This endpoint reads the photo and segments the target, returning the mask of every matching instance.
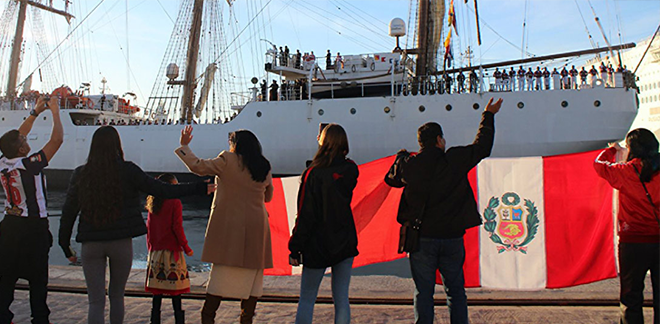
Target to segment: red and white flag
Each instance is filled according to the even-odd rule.
[[[468,230],[465,236],[466,260],[464,268],[467,287],[479,287],[520,290],[568,287],[616,277],[615,244],[611,187],[596,175],[591,164],[599,152],[598,151],[550,157],[492,158],[484,160],[468,175],[484,221],[483,225]],[[360,253],[353,263],[355,267],[398,259],[406,256],[397,252],[399,226],[396,219],[401,190],[387,186],[383,179],[394,159],[393,155],[359,166],[360,173],[352,204],[358,235],[358,249]],[[301,268],[288,265],[288,240],[295,223],[296,211],[296,197],[300,181],[299,177],[274,179],[275,193],[273,201],[267,205],[270,217],[274,267],[265,271],[270,275],[289,275],[299,273]]]

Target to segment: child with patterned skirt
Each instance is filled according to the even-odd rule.
[[[181,302],[181,294],[190,292],[190,282],[184,252],[189,256],[193,256],[193,251],[189,246],[182,226],[182,205],[179,199],[164,199],[148,196],[146,207],[148,214],[147,226],[148,230],[147,237],[147,243],[149,252],[147,264],[147,274],[145,290],[154,294],[151,315],[151,324],[160,324],[160,311],[163,295],[172,296],[172,302],[174,310],[175,324],[184,324],[184,313]],[[174,175],[166,173],[156,177],[161,181],[174,184],[178,182]]]

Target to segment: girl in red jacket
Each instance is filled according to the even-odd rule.
[[[658,296],[660,292],[660,222],[659,218],[660,194],[660,164],[659,143],[653,133],[646,129],[639,128],[632,131],[626,137],[627,150],[614,143],[600,154],[594,164],[597,173],[613,187],[619,190],[618,230],[619,240],[619,267],[621,288],[620,293],[621,324],[644,323],[642,308],[645,275],[650,269],[653,292],[654,323],[659,323]],[[628,157],[626,163],[616,163],[616,156],[619,151]]]
[[[147,264],[147,276],[145,290],[154,294],[151,315],[151,324],[160,324],[160,311],[163,295],[171,295],[174,310],[175,324],[184,324],[184,314],[181,303],[181,294],[191,291],[188,271],[183,252],[189,256],[193,256],[193,251],[189,246],[182,226],[182,205],[179,199],[163,199],[148,195],[146,208],[149,212],[147,223],[147,243],[149,252]],[[179,183],[174,175],[166,173],[156,177],[161,181],[173,184]]]

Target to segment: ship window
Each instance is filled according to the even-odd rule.
[[[568,102],[564,100],[564,101],[561,102],[561,106],[564,108],[566,108],[568,106]]]
[[[43,119],[44,120],[46,120],[48,118],[44,116]]]
[[[598,100],[596,100],[595,102],[594,100],[594,105],[595,107],[599,107],[601,104],[602,103]]]
[[[384,109],[384,112],[387,114],[389,114],[391,110],[389,106],[388,108],[387,105]]]
[[[5,121],[5,119],[6,118],[2,117],[2,121]]]
[[[425,107],[422,105],[420,105],[418,109],[419,109],[420,112],[424,112],[425,111]]]
[[[262,112],[261,111],[257,111],[256,115],[258,116],[256,117],[261,117],[262,116]]]
[[[23,117],[23,120],[26,120],[26,117]]]
[[[324,110],[323,109],[319,109],[318,112],[318,113],[321,117],[324,113]]]
[[[447,111],[451,111],[452,110],[452,106],[448,104],[447,104],[445,108]]]
[[[478,103],[474,103],[473,105],[473,109],[475,110],[479,109],[479,104]]]
[[[523,109],[524,107],[524,103],[522,102],[518,102],[517,106],[519,109]]]
[[[356,115],[356,109],[355,108],[351,108],[350,111],[350,113],[354,115],[355,113]]]

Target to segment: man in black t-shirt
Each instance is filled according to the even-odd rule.
[[[0,151],[4,154],[0,158],[0,177],[6,198],[3,219],[0,225],[0,285],[0,324],[12,323],[13,315],[9,308],[14,298],[14,287],[19,278],[28,279],[30,288],[30,302],[33,324],[48,324],[49,309],[46,303],[48,276],[48,253],[52,243],[52,236],[49,230],[46,207],[46,182],[42,171],[48,164],[63,142],[63,132],[58,105],[58,98],[52,97],[48,102],[45,96],[38,99],[35,106],[18,129],[6,132],[0,139]],[[27,137],[38,115],[49,107],[52,113],[53,126],[50,139],[42,149],[36,153],[29,155],[31,149]]]

